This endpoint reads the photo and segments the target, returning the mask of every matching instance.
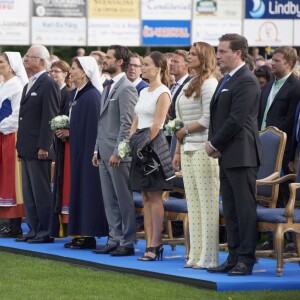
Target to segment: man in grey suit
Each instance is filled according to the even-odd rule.
[[[112,80],[105,88],[102,95],[101,104],[101,109],[98,124],[98,132],[93,159],[93,166],[99,166],[105,210],[109,227],[109,236],[108,241],[105,247],[101,249],[92,251],[97,254],[109,254],[112,256],[125,256],[134,255],[134,243],[136,230],[135,221],[135,212],[134,205],[131,193],[128,188],[130,161],[128,158],[121,160],[118,156],[118,146],[121,141],[129,138],[130,130],[134,115],[134,108],[138,99],[138,95],[135,87],[127,78],[124,72],[130,61],[130,51],[125,46],[114,45],[109,47],[103,63],[103,72],[108,72],[111,76]]]
[[[39,45],[34,45],[29,49],[24,57],[24,65],[27,73],[34,75],[29,79],[29,83],[24,88],[20,104],[18,136],[16,146],[22,165],[22,187],[26,217],[26,221],[29,226],[30,231],[25,235],[15,240],[19,242],[38,243],[52,243],[54,239],[49,236],[49,231],[52,209],[51,176],[51,162],[55,159],[53,146],[54,134],[49,125],[49,121],[57,115],[59,110],[60,96],[60,91],[58,86],[53,79],[49,77],[46,71],[50,64],[50,56],[46,47]]]

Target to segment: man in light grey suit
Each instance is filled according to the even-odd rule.
[[[105,247],[101,249],[92,251],[98,254],[109,254],[113,256],[123,256],[134,255],[134,243],[136,230],[135,221],[135,211],[131,193],[128,188],[130,162],[129,158],[121,160],[118,156],[118,146],[121,141],[129,138],[130,130],[134,115],[134,108],[138,99],[138,95],[135,87],[127,78],[124,72],[130,61],[130,51],[125,46],[114,45],[109,47],[103,63],[103,72],[108,72],[111,76],[112,80],[105,88],[102,95],[100,116],[98,123],[98,132],[93,159],[93,165],[99,167],[105,210],[109,227],[109,236],[108,241]]]

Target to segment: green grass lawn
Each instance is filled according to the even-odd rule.
[[[218,292],[199,289],[189,286],[137,276],[130,275],[111,272],[104,272],[97,270],[74,266],[64,263],[2,252],[0,252],[0,300],[23,299],[37,299],[41,300],[52,299],[103,299],[107,300],[114,299],[139,299],[143,300],[178,299],[187,299],[212,300],[216,299],[231,300],[269,300],[286,300],[300,300],[300,291],[281,291],[277,292],[273,291],[245,292]]]

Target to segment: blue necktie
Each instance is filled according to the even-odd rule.
[[[115,82],[111,79],[109,80],[108,81],[108,82],[106,86],[106,92],[103,98],[103,104],[105,104],[108,98],[109,93],[111,88],[111,85]]]
[[[227,82],[230,78],[231,77],[228,73],[223,79],[216,93],[214,98],[216,99],[219,95],[222,90],[222,89]]]

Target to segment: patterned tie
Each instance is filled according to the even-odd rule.
[[[27,87],[26,94],[28,93],[32,86],[34,82],[35,77],[33,75],[29,80]]]
[[[111,88],[111,85],[115,82],[111,79],[109,80],[108,81],[108,82],[106,86],[106,92],[103,98],[103,104],[105,104],[108,98],[109,93]]]
[[[174,95],[176,90],[177,86],[179,86],[179,84],[180,83],[176,82],[172,84],[171,87],[170,91],[172,96]]]
[[[231,77],[228,73],[223,79],[223,80],[220,85],[216,93],[214,98],[216,99],[219,95],[222,90],[222,89],[227,82]]]

